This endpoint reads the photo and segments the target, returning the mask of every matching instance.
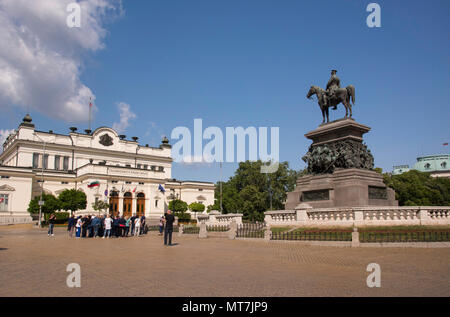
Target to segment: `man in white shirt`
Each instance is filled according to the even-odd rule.
[[[104,224],[105,228],[105,232],[103,237],[104,239],[107,235],[108,239],[111,235],[111,228],[113,220],[112,219],[108,213],[108,215],[106,219],[105,217]]]
[[[139,236],[140,232],[141,220],[138,216],[135,220],[135,230],[134,234],[135,236]]]

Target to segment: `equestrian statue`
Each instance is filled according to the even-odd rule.
[[[336,110],[338,105],[342,102],[345,107],[346,113],[344,118],[352,117],[352,102],[355,106],[355,89],[353,85],[348,85],[347,87],[343,88],[340,87],[340,79],[336,76],[337,70],[331,70],[331,76],[328,82],[325,90],[317,86],[312,85],[309,91],[306,98],[311,99],[312,95],[316,95],[318,99],[318,104],[322,112],[323,119],[322,124],[325,123],[325,117],[328,124],[329,120],[329,107],[334,107],[331,109]]]

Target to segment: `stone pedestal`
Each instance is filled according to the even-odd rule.
[[[343,207],[384,206],[398,206],[398,201],[395,200],[395,193],[393,189],[387,188],[383,181],[382,175],[374,171],[359,169],[338,169],[331,174],[313,175],[309,175],[301,177],[297,180],[297,184],[294,191],[288,193],[285,208],[288,210],[294,210],[299,203],[306,203],[314,208]]]
[[[356,122],[352,119],[342,119],[327,124],[323,124],[316,129],[304,135],[313,141],[307,153],[303,158],[308,164],[308,175],[300,177],[297,181],[295,190],[287,194],[285,209],[292,210],[300,203],[306,203],[314,208],[378,206],[397,206],[394,190],[387,188],[383,181],[383,176],[373,170],[373,157],[370,151],[363,142],[363,134],[371,131],[369,127]]]

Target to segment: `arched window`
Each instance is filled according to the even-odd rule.
[[[446,168],[447,164],[446,162],[442,162],[441,165],[442,168]]]
[[[131,217],[132,213],[132,193],[130,192],[126,192],[123,196],[123,215]]]
[[[141,192],[137,194],[137,198],[136,209],[137,207],[136,214],[137,216],[141,216],[145,215],[145,194]]]
[[[119,192],[115,190],[114,190],[110,192],[109,206],[109,210],[110,212],[113,216],[117,215],[118,211],[119,201]]]

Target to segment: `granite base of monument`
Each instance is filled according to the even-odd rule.
[[[295,191],[287,193],[286,209],[293,209],[300,203],[306,203],[315,208],[342,207],[383,206],[397,206],[399,202],[395,201],[395,192],[384,184],[382,175],[373,170],[373,157],[369,149],[363,142],[363,134],[370,132],[370,127],[359,123],[352,119],[340,119],[320,126],[304,135],[313,142],[303,159],[308,165],[308,175],[300,177],[297,181]]]
[[[345,207],[378,206],[398,206],[398,202],[395,198],[395,193],[393,189],[387,188],[383,181],[383,176],[376,172],[362,169],[351,168],[349,169],[336,169],[332,174],[312,175],[308,175],[301,177],[297,180],[295,191],[287,193],[287,197],[285,209],[292,210],[300,203],[308,203],[312,208]]]

